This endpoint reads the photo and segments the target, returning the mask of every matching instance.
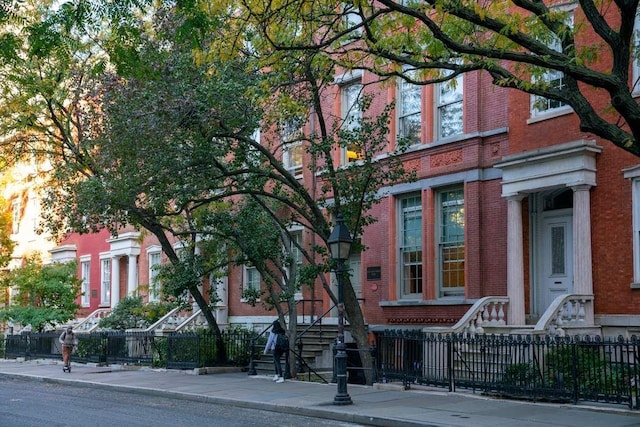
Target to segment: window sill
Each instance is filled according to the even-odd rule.
[[[631,282],[630,288],[633,289],[640,289],[640,282],[633,282],[632,284]]]
[[[539,113],[534,116],[532,115],[526,122],[527,124],[531,124],[547,120],[566,115],[573,113],[574,111],[570,106],[564,106],[566,107],[561,107],[551,110]]]

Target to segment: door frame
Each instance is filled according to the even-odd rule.
[[[544,313],[549,306],[542,307],[544,299],[541,294],[544,290],[544,277],[543,258],[542,254],[544,238],[543,234],[545,230],[543,225],[546,220],[556,217],[564,217],[568,219],[571,228],[571,232],[567,242],[567,253],[568,269],[567,274],[571,282],[569,287],[571,292],[573,288],[573,255],[574,251],[573,242],[573,211],[573,207],[569,208],[551,210],[543,211],[543,201],[544,196],[549,193],[543,192],[530,196],[531,210],[531,214],[530,218],[531,222],[530,263],[530,312],[529,316],[532,321],[537,321]]]

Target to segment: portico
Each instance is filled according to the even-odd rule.
[[[530,269],[531,305],[528,311],[538,316],[542,314],[552,299],[560,294],[569,293],[593,295],[590,201],[590,188],[596,185],[596,156],[603,149],[590,140],[578,140],[535,150],[506,156],[494,166],[503,171],[502,196],[507,199],[508,220],[507,233],[507,290],[509,301],[507,320],[510,325],[524,325],[526,321],[524,262],[529,262]],[[528,198],[529,230],[523,230],[523,202]],[[529,260],[525,260],[524,234],[528,234],[531,243]],[[572,190],[572,198],[562,198],[563,190]],[[588,318],[593,319],[593,313],[587,313]]]
[[[137,292],[138,282],[138,257],[140,254],[140,233],[136,232],[127,232],[107,240],[110,245],[110,253],[112,260],[111,265],[112,269],[111,274],[111,307],[112,309],[117,305],[121,298],[120,294],[121,284],[120,261],[123,257],[127,257],[126,288],[125,286],[126,295],[131,295]]]

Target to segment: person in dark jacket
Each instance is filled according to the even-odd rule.
[[[274,320],[272,327],[263,353],[268,354],[271,350],[273,353],[273,358],[275,370],[275,375],[273,379],[276,383],[282,383],[285,381],[280,359],[284,353],[288,353],[288,348],[282,348],[277,345],[278,341],[278,335],[286,337],[286,332],[278,320]]]

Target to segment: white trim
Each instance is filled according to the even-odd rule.
[[[91,255],[84,255],[80,257],[80,274],[82,282],[81,288],[82,292],[81,299],[81,303],[82,307],[90,307],[90,288],[91,266]],[[85,266],[87,267],[85,272]]]
[[[158,301],[160,296],[160,289],[155,289],[156,283],[155,284],[158,271],[152,267],[162,264],[162,255],[161,246],[155,245],[147,248],[148,276],[148,302]],[[152,264],[152,257],[158,255],[158,264]]]
[[[498,162],[493,166],[503,171],[502,196],[507,197],[523,193],[527,193],[564,186],[569,187],[583,185],[596,186],[596,155],[603,149],[591,140],[578,140],[570,142],[503,157],[502,161]]]
[[[632,198],[632,242],[633,264],[633,281],[630,287],[634,289],[640,288],[640,165],[630,168],[622,170],[624,178],[631,180]]]

